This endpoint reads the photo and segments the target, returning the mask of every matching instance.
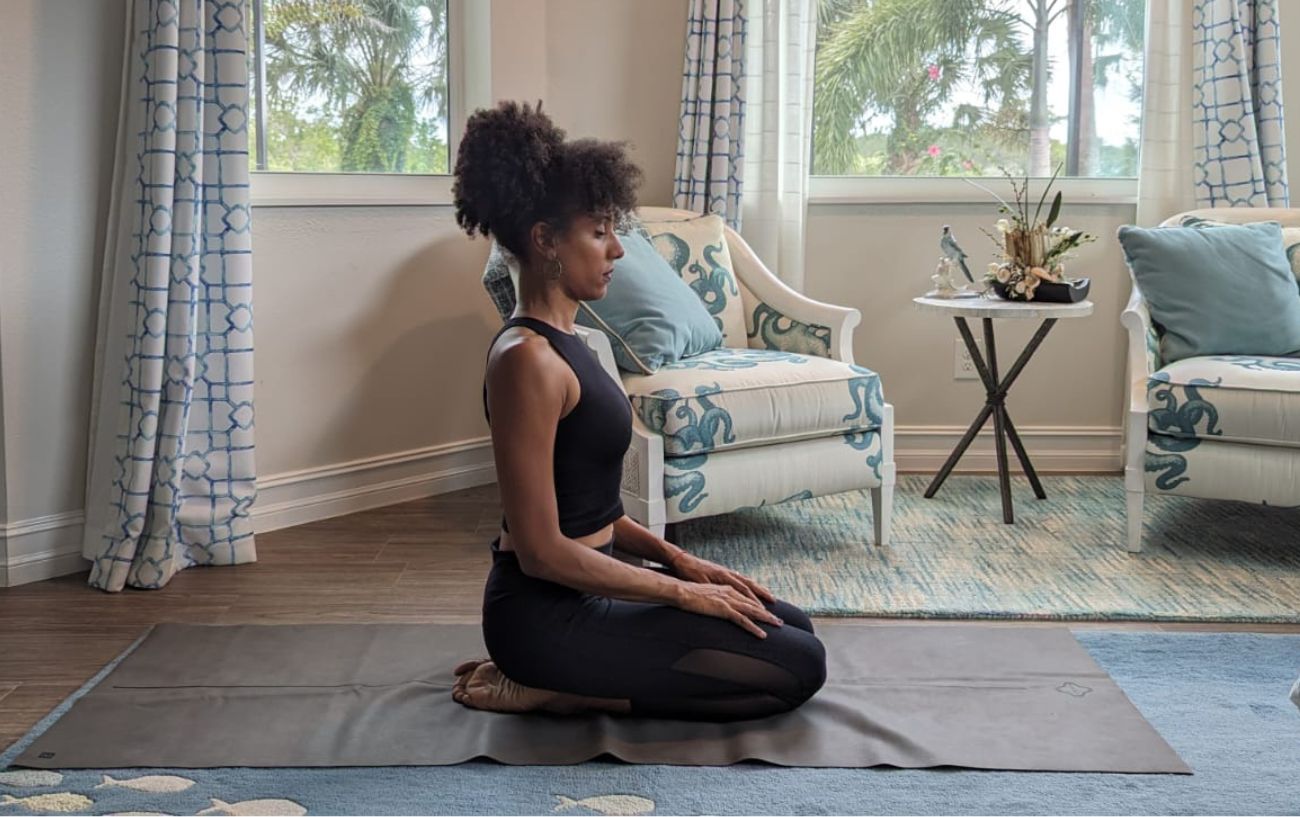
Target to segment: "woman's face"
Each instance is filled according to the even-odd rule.
[[[604,297],[613,274],[613,262],[624,255],[623,247],[614,231],[611,218],[584,215],[576,217],[556,246],[557,256],[564,269],[558,283],[576,300],[583,301],[597,300]]]

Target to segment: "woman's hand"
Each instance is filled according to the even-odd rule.
[[[754,598],[741,592],[731,585],[702,583],[686,581],[680,583],[675,606],[687,611],[728,620],[760,638],[766,638],[767,634],[754,622],[761,621],[777,626],[782,626],[781,620],[765,608]]]
[[[707,560],[702,559],[684,551],[679,551],[670,560],[669,565],[676,576],[686,581],[705,584],[726,585],[733,587],[757,603],[767,602],[771,604],[775,599],[773,594],[761,585],[737,572]]]

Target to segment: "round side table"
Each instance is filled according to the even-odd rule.
[[[925,492],[925,498],[933,498],[989,417],[993,417],[998,472],[1004,523],[1014,524],[1006,444],[1009,440],[1038,499],[1046,499],[1045,492],[1005,407],[1005,399],[1009,389],[1058,319],[1086,317],[1094,312],[1091,300],[1065,304],[1009,301],[994,297],[944,299],[921,296],[912,300],[920,310],[948,315],[954,319],[986,391],[986,402]],[[1041,319],[1042,323],[1006,374],[1000,380],[993,329],[993,319]],[[987,361],[982,356],[967,323],[967,318],[982,319]]]

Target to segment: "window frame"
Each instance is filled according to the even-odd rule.
[[[448,174],[285,172],[250,169],[250,199],[253,207],[408,206],[443,206],[452,204],[452,176]],[[490,30],[491,0],[447,0],[448,54],[448,167],[454,167],[458,146],[469,111],[490,105]],[[259,37],[260,19],[252,36]]]
[[[988,193],[969,183],[966,178],[1009,199],[1013,194],[1005,178],[993,176],[944,177],[940,176],[810,176],[807,197],[810,204],[934,203],[989,203],[994,201]],[[1137,202],[1138,186],[1136,177],[1058,177],[1054,185],[1071,204],[1133,204]],[[1048,178],[1030,177],[1031,190],[1041,190]]]

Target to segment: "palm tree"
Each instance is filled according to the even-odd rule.
[[[1096,136],[1095,109],[1095,90],[1107,86],[1111,74],[1117,70],[1126,55],[1140,55],[1143,48],[1145,5],[1143,0],[1073,0],[1071,14],[1079,14],[1083,47],[1079,55],[1080,65],[1071,69],[1080,73],[1080,92],[1077,158],[1077,176],[1094,176],[1100,167],[1100,143]],[[1140,94],[1140,77],[1129,77],[1131,87]]]
[[[446,0],[264,0],[268,98],[294,103],[318,100],[340,124],[342,167],[343,171],[399,172],[404,169],[412,137],[416,132],[417,104],[430,105],[439,117],[446,107]],[[422,49],[431,52],[430,68],[417,68],[412,62]]]
[[[1020,19],[1023,24],[1029,28],[1032,40],[1032,69],[1030,109],[1029,115],[1030,127],[1029,176],[1048,177],[1051,173],[1050,111],[1047,97],[1050,69],[1048,46],[1048,35],[1051,24],[1071,6],[1069,0],[1026,0],[1028,7],[1028,16]]]
[[[1027,55],[1016,35],[1017,18],[995,0],[821,0],[814,100],[814,173],[837,174],[855,171],[860,158],[855,135],[872,116],[887,115],[894,123],[888,139],[885,173],[910,174],[926,159],[925,148],[938,135],[926,118],[949,100],[956,86],[973,79],[984,89],[984,106],[960,106],[949,131],[1004,141],[1022,119],[1018,102],[1029,76]]]

